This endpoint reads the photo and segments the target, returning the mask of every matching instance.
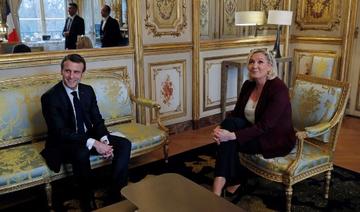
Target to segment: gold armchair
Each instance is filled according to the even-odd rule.
[[[280,157],[269,159],[265,159],[260,155],[254,155],[240,154],[240,160],[243,165],[256,174],[262,177],[273,181],[282,183],[285,187],[287,205],[286,206],[287,211],[291,211],[292,185],[303,180],[318,174],[325,172],[325,198],[328,198],[329,188],[331,176],[331,171],[333,168],[333,157],[341,124],[349,94],[349,83],[303,75],[297,75],[291,96],[293,123],[297,133],[297,145],[291,153],[284,157]],[[321,136],[327,134],[329,136]]]

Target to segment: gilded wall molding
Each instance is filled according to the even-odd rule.
[[[252,7],[251,5],[252,10],[263,11],[267,14],[268,10],[277,10],[282,9],[282,7],[284,4],[283,0],[253,0],[251,1]]]
[[[148,67],[149,73],[149,78],[150,94],[150,98],[154,100],[161,106],[160,115],[161,120],[167,120],[182,117],[186,115],[187,108],[186,99],[187,94],[186,87],[186,60],[174,60],[172,61],[159,62],[153,63],[149,63]],[[153,122],[155,114],[150,110],[150,116]]]
[[[220,20],[221,28],[221,37],[232,36],[236,35],[237,29],[235,26],[235,12],[239,10],[240,8],[240,1],[236,0],[222,0],[221,3],[220,8],[221,6],[221,22]]]
[[[72,50],[62,51],[57,51],[47,52],[46,54],[39,52],[19,54],[6,54],[0,55],[0,70],[6,69],[17,68],[24,68],[29,67],[50,65],[55,64],[59,64],[65,55],[72,53],[76,53],[81,55],[88,61],[102,61],[106,60],[117,59],[127,57],[132,58],[134,55],[134,49],[130,47],[119,47],[115,48],[100,48],[95,51],[92,49]]]
[[[341,17],[341,2],[343,1],[337,0],[298,0],[297,7],[295,22],[297,26],[300,30],[321,30],[330,31],[334,28],[340,25]]]
[[[199,15],[200,7],[200,0],[193,0],[192,3],[192,25],[193,23],[192,36],[193,37],[192,44],[193,47],[192,52],[192,83],[191,81],[192,88],[191,93],[192,91],[192,115],[193,127],[194,129],[198,129],[200,127],[199,123],[200,117],[200,88],[199,84],[200,80],[200,58],[200,13]]]
[[[203,58],[203,65],[202,69],[204,74],[203,75],[203,95],[202,93],[203,99],[203,111],[207,111],[215,109],[220,108],[220,97],[219,95],[217,100],[212,96],[210,88],[216,87],[216,85],[210,83],[211,72],[216,71],[220,77],[221,73],[221,67],[221,63],[226,60],[230,60],[233,61],[241,59],[246,58],[248,54],[246,53],[247,54],[226,55],[222,56],[210,57]],[[236,93],[234,97],[229,99],[228,97],[226,100],[227,105],[232,105],[236,103],[237,95],[237,85],[234,85]],[[218,85],[219,89],[219,94],[220,96],[220,79],[216,79],[215,81],[219,83]],[[235,84],[237,83],[238,76],[234,77],[233,78],[234,82],[232,83]],[[214,66],[219,66],[220,68],[220,69],[218,69]]]
[[[253,46],[261,46],[271,44],[273,45],[275,38],[274,36],[262,36],[257,38],[237,39],[233,39],[213,40],[202,40],[200,43],[200,47],[201,51],[215,50],[222,49],[233,48],[237,48]]]
[[[175,51],[176,53],[183,52],[188,52],[192,50],[192,46],[193,47],[191,42],[183,42],[185,43],[181,43],[163,44],[159,44],[145,45],[144,48],[144,54],[147,55],[169,54],[171,53],[172,55]]]
[[[360,112],[360,75],[359,73],[358,83],[359,82],[357,86],[356,95],[357,93],[356,98],[355,105],[355,109]],[[360,70],[359,68],[358,71],[360,73]]]
[[[291,38],[291,42],[294,43],[306,43],[323,44],[338,45],[342,45],[343,39],[342,37],[331,37],[313,36],[300,36],[292,35]]]
[[[140,1],[130,1],[132,2],[131,6],[134,11],[134,15],[133,19],[134,27],[134,36],[135,58],[134,56],[135,62],[135,70],[134,68],[136,84],[135,94],[139,97],[145,97],[144,76],[144,61],[143,38],[142,29],[141,6]],[[141,122],[139,123],[145,124],[146,122],[146,112],[145,107],[139,105],[136,109],[137,111],[137,120]]]
[[[203,36],[208,36],[210,35],[209,28],[210,10],[210,4],[209,0],[200,0],[200,35]]]
[[[148,31],[148,34],[153,34],[154,37],[171,36],[179,37],[187,26],[186,7],[186,0],[146,0],[146,8],[145,27]]]

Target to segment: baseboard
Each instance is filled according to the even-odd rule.
[[[213,125],[219,124],[221,121],[221,114],[216,114],[210,116],[204,117],[199,120],[191,120],[174,124],[169,125],[165,126],[169,129],[169,134],[171,135],[180,133],[188,130],[197,129]]]

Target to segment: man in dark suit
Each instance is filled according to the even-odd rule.
[[[68,9],[69,16],[66,20],[65,25],[63,31],[63,35],[65,38],[65,49],[76,49],[76,44],[78,34],[79,35],[84,35],[85,33],[84,19],[77,15],[78,7],[76,3],[70,3]]]
[[[99,154],[104,157],[112,160],[112,171],[110,191],[111,202],[120,201],[120,189],[127,184],[127,171],[131,148],[131,143],[125,138],[110,135],[105,125],[99,110],[93,88],[80,82],[86,68],[85,60],[79,54],[72,54],[64,57],[61,63],[61,70],[62,80],[44,94],[41,98],[42,110],[48,129],[48,136],[45,147],[41,154],[45,159],[50,169],[58,173],[62,163],[68,163],[72,164],[74,175],[79,185],[81,208],[86,211],[91,209],[90,205],[92,198],[91,184],[93,183],[91,179],[90,154]]]
[[[101,14],[103,18],[101,22],[100,31],[100,35],[102,46],[103,47],[108,47],[119,46],[121,43],[122,38],[118,21],[110,16],[111,9],[108,5],[104,5],[102,9],[101,10]]]

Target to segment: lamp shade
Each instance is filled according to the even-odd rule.
[[[283,25],[291,25],[292,21],[292,16],[293,12],[292,11],[280,10],[269,10],[268,13],[268,18],[267,22],[268,24]]]
[[[235,25],[238,26],[248,26],[259,25],[263,25],[265,22],[265,15],[263,11],[240,11],[235,13]]]

